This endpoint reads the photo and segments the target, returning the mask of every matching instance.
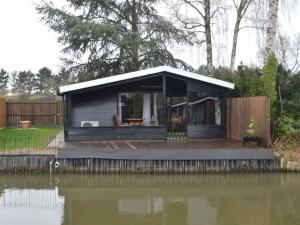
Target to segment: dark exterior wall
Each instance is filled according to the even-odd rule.
[[[102,87],[97,87],[76,91],[68,94],[72,100],[67,102],[69,104],[68,111],[65,115],[65,128],[67,141],[86,140],[124,139],[165,139],[167,135],[167,129],[164,127],[125,127],[115,128],[113,121],[113,115],[118,113],[118,92],[147,92],[151,91],[156,92],[162,92],[163,88],[162,75],[166,75],[167,88],[166,89],[166,94],[180,96],[186,94],[197,92],[219,93],[224,97],[228,91],[228,89],[207,83],[184,78],[175,75],[162,73],[153,75],[148,78],[128,80],[117,84],[109,84]],[[189,125],[187,128],[187,134],[188,138],[214,138],[225,137],[224,120],[224,115],[222,114],[222,126],[195,126]],[[93,128],[80,128],[80,122],[88,120],[98,121],[101,127]]]
[[[228,89],[215,85],[210,84],[203,82],[189,79],[187,85],[187,91],[189,92],[193,92],[206,93],[204,92],[211,93],[224,93],[228,92]]]
[[[69,137],[68,141],[72,141],[95,140],[147,140],[162,139],[166,139],[167,135],[167,127],[163,126],[143,127],[135,126],[130,126],[126,127],[93,127],[89,128],[85,127],[81,128],[70,128],[68,131],[68,137]]]
[[[209,125],[187,125],[187,138],[195,139],[200,138],[225,138],[226,136],[225,126]]]
[[[76,95],[72,97],[72,106],[71,127],[81,127],[81,121],[99,121],[99,126],[114,126],[113,119],[113,115],[117,113],[117,94],[104,94],[104,96],[95,93],[88,95],[81,95],[83,96]]]

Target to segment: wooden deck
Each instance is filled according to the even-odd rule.
[[[57,157],[60,158],[91,158],[114,159],[139,160],[218,160],[253,159],[274,160],[274,155],[271,149],[251,147],[250,146],[244,147],[241,142],[225,139],[209,139],[205,140],[200,140],[167,141],[158,140],[156,141],[139,141],[135,140],[125,141],[111,141],[79,142],[71,142],[63,144],[59,147]]]
[[[222,148],[239,149],[244,148],[241,142],[229,139],[188,139],[186,140],[171,141],[159,140],[123,140],[117,141],[113,140],[107,141],[90,141],[72,142],[68,142],[60,146],[60,149],[67,148],[73,148],[92,149],[97,149],[101,150],[114,149],[114,150],[127,149],[139,150],[144,149],[160,149],[164,150],[181,149],[218,149]]]

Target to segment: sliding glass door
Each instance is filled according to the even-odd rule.
[[[202,93],[192,93],[189,97],[189,101],[188,105],[190,114],[189,123],[191,125],[221,125],[222,121],[221,120],[221,103],[220,98],[221,97],[216,94]]]
[[[154,126],[162,124],[162,115],[163,111],[162,100],[162,93],[120,93],[118,98],[119,104],[119,116],[121,121],[123,125],[135,125]]]

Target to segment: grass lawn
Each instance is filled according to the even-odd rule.
[[[51,139],[60,131],[60,128],[30,128],[26,129],[18,128],[7,128],[0,130],[0,150],[4,150],[23,149],[41,148],[47,144],[48,144]]]

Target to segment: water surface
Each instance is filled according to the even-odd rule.
[[[98,224],[113,225],[208,225],[277,225],[300,224],[300,174],[245,174],[243,175],[212,175],[190,176],[137,176],[65,175],[57,176],[53,175],[15,176],[0,176],[0,225],[48,225],[94,225]]]

